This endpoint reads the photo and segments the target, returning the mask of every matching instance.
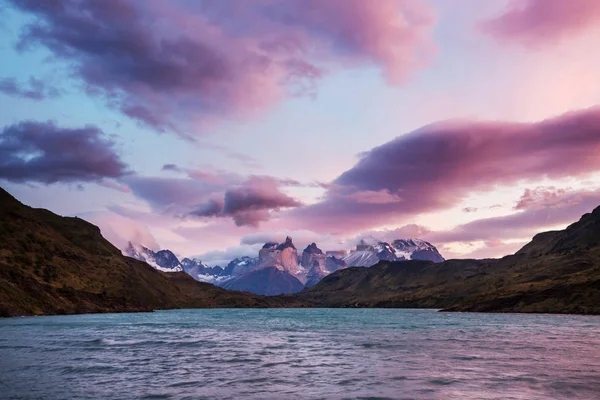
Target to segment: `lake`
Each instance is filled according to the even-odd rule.
[[[600,399],[600,317],[590,316],[442,313],[431,310],[382,309],[207,309],[162,311],[151,313],[32,317],[0,319],[0,398],[9,399],[389,399]]]

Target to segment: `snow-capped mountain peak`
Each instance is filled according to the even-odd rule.
[[[129,241],[128,245],[124,251],[125,255],[147,263],[156,269],[165,272],[179,272],[183,271],[183,267],[177,257],[169,250],[161,250],[156,252],[142,245],[135,245]]]
[[[371,245],[362,239],[356,246],[356,250],[349,253],[343,260],[350,266],[364,266],[366,267],[374,265],[380,261],[427,260],[437,262],[441,262],[445,260],[439,253],[437,249],[430,243],[420,239],[412,238],[408,239],[396,239],[391,244],[386,242],[377,242]]]
[[[235,281],[240,288],[248,288],[238,285],[249,280],[257,284],[256,277],[262,275],[257,272],[273,267],[282,272],[269,275],[273,279],[289,279],[289,276],[307,286],[314,285],[324,277],[337,270],[351,266],[371,267],[381,261],[426,260],[440,262],[445,260],[432,244],[418,238],[396,239],[390,243],[368,238],[359,242],[354,250],[348,253],[344,250],[323,251],[314,243],[309,244],[300,255],[289,236],[283,243],[271,242],[265,243],[256,257],[244,256],[233,259],[223,269],[219,266],[210,266],[197,258],[184,258],[180,261],[174,253],[167,249],[155,251],[141,245],[128,244],[123,254],[146,262],[156,269],[167,272],[185,272],[197,280],[226,287],[231,282]],[[262,289],[258,289],[253,293],[264,294],[269,291],[261,285]],[[266,285],[277,284],[274,280]],[[265,293],[260,292],[264,289]]]

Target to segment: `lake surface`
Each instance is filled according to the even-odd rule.
[[[366,309],[214,309],[161,311],[153,313],[89,315],[0,319],[0,399],[283,399],[530,399],[600,399],[600,318],[580,316],[440,313],[430,310]]]

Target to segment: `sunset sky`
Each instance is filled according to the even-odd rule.
[[[383,239],[418,237],[433,242],[446,258],[497,257],[512,253],[540,231],[563,228],[600,204],[600,0],[316,0],[46,1],[0,1],[0,185],[26,204],[85,219],[100,226],[105,237],[122,249],[129,240],[155,249],[168,248],[181,256],[198,256],[206,262],[221,265],[236,256],[255,255],[266,240],[282,241],[289,234],[300,249],[314,241],[324,250],[348,248],[360,237]]]

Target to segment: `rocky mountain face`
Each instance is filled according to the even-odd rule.
[[[303,289],[307,276],[307,271],[299,262],[297,250],[293,243],[292,238],[288,236],[283,243],[268,242],[260,249],[258,259],[249,259],[238,264],[238,270],[232,269],[232,275],[228,280],[223,282],[222,287],[246,291],[252,293],[266,295],[295,293]],[[239,264],[244,264],[243,268],[239,268]]]
[[[211,267],[201,261],[202,260],[196,259],[184,258],[181,262],[184,271],[195,279],[199,281],[208,282],[217,282],[222,278],[224,274],[224,270],[219,266]]]
[[[245,256],[240,258],[236,258],[230,262],[228,264],[221,275],[228,277],[232,277],[239,276],[254,269],[254,267],[258,264],[259,260],[257,257],[251,257]]]
[[[285,242],[280,244],[271,242],[265,244],[259,252],[259,262],[253,269],[259,269],[273,266],[274,267],[282,271],[286,272],[295,277],[304,283],[306,280],[306,269],[301,266],[298,262],[298,255],[297,250],[292,241],[292,237],[287,236]]]
[[[307,280],[305,286],[310,287],[317,283],[326,276],[329,275],[329,270],[325,269],[324,265],[316,263],[309,271],[307,275]]]
[[[377,242],[374,244],[368,244],[365,240],[361,240],[357,245],[355,250],[346,255],[343,259],[348,266],[358,266],[369,267],[374,265],[381,261],[429,260],[435,262],[442,262],[444,259],[435,247],[428,242],[418,239],[399,239],[394,241],[390,244],[386,242]]]
[[[200,260],[195,258],[185,258],[180,261],[174,253],[168,249],[160,250],[156,252],[144,246],[140,245],[136,246],[130,242],[123,252],[125,255],[147,263],[157,270],[164,272],[179,272],[183,271],[197,280],[202,282],[215,283],[225,279],[224,275],[224,271],[220,266],[211,267],[204,263]]]
[[[312,286],[318,282],[324,277],[337,270],[346,267],[346,263],[342,260],[338,259],[333,256],[327,256],[322,250],[318,248],[316,244],[312,243],[302,252],[301,263],[304,268],[308,269],[307,278],[305,283],[306,287]]]
[[[136,246],[129,242],[127,247],[124,251],[125,255],[147,263],[156,269],[165,272],[179,272],[183,271],[183,267],[176,256],[170,250],[161,250],[156,252],[144,246]]]
[[[272,285],[282,288],[297,288],[297,285],[287,285],[284,281],[290,281],[288,275],[299,281],[306,287],[312,286],[331,273],[349,266],[360,266],[369,267],[376,264],[381,260],[392,261],[412,259],[443,260],[435,247],[429,243],[418,239],[396,239],[391,245],[385,242],[369,244],[364,241],[359,242],[355,250],[349,253],[343,250],[323,252],[315,243],[311,243],[299,255],[291,237],[286,237],[285,242],[266,242],[260,250],[257,257],[244,256],[233,260],[224,268],[218,266],[212,267],[195,258],[185,258],[181,261],[169,250],[162,250],[155,252],[145,246],[136,246],[130,243],[124,251],[126,255],[148,263],[156,269],[165,272],[173,272],[184,271],[199,281],[212,283],[224,287],[232,287],[232,281],[236,281],[236,286],[253,293],[262,294],[271,293],[272,290],[262,289],[264,285],[253,286],[245,281],[256,283],[258,278],[268,276]],[[285,274],[250,274],[269,267],[274,267]]]
[[[438,251],[437,248],[430,243],[420,239],[413,238],[411,239],[398,239],[393,241],[391,246],[393,249],[396,257],[396,261],[400,261],[402,258],[406,260],[429,260],[437,263],[445,261],[445,260]]]

